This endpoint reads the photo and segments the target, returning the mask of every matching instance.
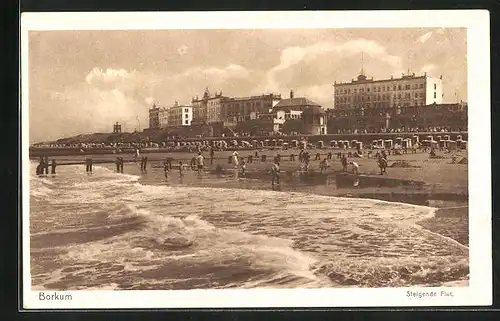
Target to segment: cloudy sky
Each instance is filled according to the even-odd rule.
[[[30,142],[49,140],[83,133],[110,132],[115,121],[123,122],[125,130],[132,131],[136,126],[138,116],[141,129],[148,126],[148,109],[154,101],[167,107],[177,101],[188,105],[194,95],[202,95],[205,86],[213,92],[221,90],[228,96],[243,96],[267,93],[280,93],[286,98],[291,88],[297,96],[305,96],[319,103],[325,108],[332,108],[334,81],[349,81],[359,75],[363,51],[365,73],[378,79],[398,77],[409,68],[418,75],[425,71],[432,76],[443,75],[445,101],[467,100],[466,29],[429,29],[413,28],[409,29],[329,29],[285,30],[172,30],[136,31],[29,31],[29,87]]]

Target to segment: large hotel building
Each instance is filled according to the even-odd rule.
[[[344,110],[350,114],[357,113],[366,115],[383,113],[384,114],[396,110],[400,113],[412,112],[415,107],[442,103],[443,95],[443,88],[442,77],[436,78],[425,75],[417,76],[413,74],[402,75],[401,78],[394,78],[379,80],[368,79],[362,71],[358,77],[350,82],[340,83],[335,82],[334,87],[334,109],[339,111]]]
[[[149,109],[149,128],[154,129],[158,129],[162,128],[173,127],[190,126],[193,119],[193,108],[190,106],[182,106],[175,102],[175,104],[168,108],[163,107],[159,107],[155,105]]]
[[[281,95],[267,94],[258,96],[242,97],[228,97],[222,95],[222,91],[212,96],[207,87],[201,99],[197,97],[192,99],[193,113],[193,120],[202,123],[235,123],[239,121],[243,121],[258,118],[260,114],[267,114],[281,99]]]

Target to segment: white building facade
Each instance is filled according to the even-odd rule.
[[[393,108],[403,108],[429,105],[434,104],[441,104],[443,100],[443,86],[442,75],[438,78],[434,77],[430,77],[425,74],[422,76],[415,76],[415,74],[404,75],[400,78],[394,78],[379,80],[368,79],[365,75],[361,74],[356,79],[350,82],[342,83],[335,82],[334,87],[334,108],[347,110],[358,109],[368,114],[384,112],[388,112]]]
[[[168,109],[168,126],[171,127],[190,126],[193,119],[193,107],[189,106],[182,106],[177,103],[173,106]]]

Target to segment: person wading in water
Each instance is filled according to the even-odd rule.
[[[271,168],[272,182],[272,186],[274,186],[276,180],[276,185],[280,185],[279,174],[280,170],[279,163],[277,157],[276,159],[275,157],[274,162]]]
[[[86,172],[91,174],[92,172],[92,158],[89,156],[87,156],[85,160],[86,164]]]
[[[387,169],[387,160],[383,156],[379,155],[377,162],[380,169],[380,175],[387,174],[386,167]]]
[[[56,160],[54,159],[52,159],[51,166],[51,174],[54,175],[56,174]]]
[[[201,175],[203,170],[204,164],[204,158],[201,152],[199,152],[197,158],[196,156],[196,160],[197,166],[198,174]]]
[[[48,175],[49,173],[49,163],[48,156],[46,156],[44,160],[44,164],[45,174]]]

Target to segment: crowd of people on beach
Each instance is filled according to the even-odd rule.
[[[380,170],[380,175],[387,175],[388,158],[391,154],[398,155],[398,148],[386,149],[363,149],[359,147],[354,150],[324,150],[301,148],[296,156],[292,150],[290,154],[284,156],[279,154],[287,149],[275,151],[262,149],[249,152],[244,156],[240,156],[240,151],[234,149],[228,157],[229,169],[234,170],[236,178],[246,178],[249,174],[246,167],[257,161],[264,164],[268,159],[268,152],[276,153],[265,170],[269,175],[272,186],[280,185],[280,165],[283,157],[287,157],[289,161],[294,162],[298,160],[298,170],[293,170],[294,174],[303,175],[328,175],[331,164],[336,159],[341,167],[338,171],[351,175],[360,176],[360,165],[356,158],[372,158]],[[203,149],[200,145],[187,163],[180,159],[176,165],[171,153],[163,159],[163,166],[156,165],[153,159],[153,167],[162,167],[166,179],[175,166],[178,170],[180,178],[184,177],[186,170],[190,169],[200,177],[204,175],[208,166],[210,171],[217,173],[225,172],[220,161],[215,162],[218,149],[208,145],[208,149]],[[48,157],[41,157],[36,170],[37,175],[48,175],[51,166],[51,174],[55,174],[57,160],[53,159],[50,164]],[[140,163],[140,173],[146,173],[148,166],[148,157],[141,154],[141,150],[136,148],[132,158],[133,162]],[[124,173],[124,156],[117,156],[114,162],[118,173]],[[91,155],[86,155],[84,164],[87,173],[92,174],[93,161]],[[423,146],[420,151],[430,150],[430,158],[436,157],[436,149]],[[311,171],[312,162],[318,166],[318,171]],[[456,162],[455,156],[452,162]],[[213,165],[217,166],[214,171]],[[206,159],[204,153],[208,154]],[[420,146],[418,143],[413,146]]]

